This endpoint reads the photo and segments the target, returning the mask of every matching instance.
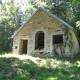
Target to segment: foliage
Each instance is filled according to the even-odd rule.
[[[80,0],[73,0],[72,2],[73,6],[75,4],[78,6],[80,6]]]
[[[75,16],[72,21],[75,22],[71,24],[73,24],[76,31],[80,39],[80,26],[78,24],[80,20],[80,0],[73,0],[72,2],[72,6],[73,12]]]
[[[8,51],[10,46],[11,39],[8,37],[12,36],[9,34],[11,34],[11,30],[9,26],[10,26],[8,23],[9,19],[8,16],[7,18],[3,18],[0,22],[0,51],[4,51],[4,50]]]
[[[19,8],[13,3],[7,3],[6,5],[2,7],[0,11],[1,11],[0,15],[1,13],[0,22],[0,41],[1,39],[0,43],[1,47],[0,45],[0,51],[10,51],[11,49],[12,43],[12,39],[10,38],[14,31],[19,28],[20,24],[21,15],[20,17],[18,14],[17,15],[18,11]]]
[[[61,58],[61,60],[58,56],[58,58],[41,58],[35,57],[37,58],[33,57],[24,55],[18,55],[6,54],[4,55],[0,55],[0,80],[79,80],[80,78],[80,57],[78,53],[77,57],[76,55],[74,59],[67,59]]]

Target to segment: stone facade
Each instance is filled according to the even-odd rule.
[[[27,54],[37,56],[53,56],[55,55],[67,57],[73,57],[74,54],[78,53],[79,47],[78,41],[73,30],[73,29],[68,28],[66,25],[61,22],[50,15],[42,9],[39,9],[27,22],[16,34],[13,38],[13,53],[18,54],[22,54],[23,42],[25,40],[27,40],[26,48],[27,50]],[[35,38],[35,37],[37,33],[38,32],[41,31],[44,33],[44,48],[42,49],[35,49],[35,43],[36,45]],[[53,42],[54,38],[53,40],[54,36],[53,38],[54,35],[62,35],[63,40],[62,43],[58,44],[54,44]]]

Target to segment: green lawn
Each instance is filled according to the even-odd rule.
[[[0,55],[0,80],[80,80],[80,56],[79,54],[72,59],[66,58],[67,59],[63,58],[58,58],[60,57],[52,58],[45,58],[33,57],[25,55],[16,55],[10,54],[6,54],[4,55]]]

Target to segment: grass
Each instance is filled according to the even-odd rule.
[[[19,55],[7,54],[4,54],[0,55],[0,80],[80,80],[80,56],[79,54],[72,59],[66,58],[67,59],[63,58],[58,58],[60,57],[52,58],[45,58],[33,57],[25,55]]]

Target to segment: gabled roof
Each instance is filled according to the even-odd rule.
[[[32,15],[20,28],[14,33],[14,36],[13,34],[12,37],[13,39],[15,35],[16,37],[16,34],[22,29],[25,24],[27,24],[28,21],[40,10],[42,10],[48,14],[52,17],[56,19],[68,27],[68,28],[72,29],[74,28],[67,23],[59,18],[55,15],[45,9],[41,7],[39,7]]]

